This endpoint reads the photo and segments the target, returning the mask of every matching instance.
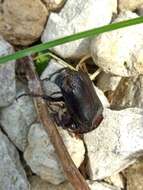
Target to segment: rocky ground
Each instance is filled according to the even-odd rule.
[[[143,84],[143,24],[133,26],[102,34],[98,36],[79,40],[52,48],[51,51],[68,62],[72,64],[78,63],[82,58],[89,55],[90,57],[87,63],[94,73],[100,67],[100,71],[94,82],[96,91],[103,105],[104,109],[103,114],[104,118],[99,127],[84,135],[83,139],[77,138],[66,130],[59,128],[58,129],[71,157],[78,168],[84,163],[86,178],[87,182],[92,190],[143,190]],[[73,188],[68,182],[65,176],[59,160],[47,134],[40,123],[37,123],[37,114],[34,106],[32,97],[26,96],[16,99],[20,94],[28,92],[28,86],[16,74],[19,70],[16,61],[11,61],[6,64],[0,66],[0,170],[0,190],[73,190]],[[143,15],[143,0],[64,0],[20,0],[0,0],[0,56],[11,54],[21,47],[33,46],[33,43],[46,42],[52,40],[82,31],[116,22],[138,17]],[[53,58],[41,75],[41,79],[45,78],[57,70],[62,67],[59,60]],[[48,95],[58,90],[56,85],[48,81],[43,81],[43,88]]]

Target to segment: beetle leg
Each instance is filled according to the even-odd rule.
[[[29,96],[36,97],[40,97],[44,99],[44,100],[51,101],[55,102],[64,101],[63,97],[62,96],[60,97],[52,97],[47,95],[43,95],[28,93],[24,93],[22,94],[17,97],[16,96],[16,100],[17,100],[23,96]]]

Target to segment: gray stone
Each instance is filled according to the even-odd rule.
[[[88,153],[89,161],[88,163],[90,179],[94,180],[98,179],[102,179],[108,176],[110,176],[121,171],[128,166],[134,162],[135,162],[136,158],[142,154],[143,148],[143,109],[133,108],[130,108],[122,110],[116,110],[105,109],[103,113],[104,118],[98,128],[93,131],[89,133],[85,134],[84,138]]]
[[[16,92],[15,83],[15,63],[14,61],[10,61],[5,64],[1,64],[0,67],[0,107],[3,107],[9,105],[14,100]],[[1,37],[0,38],[0,56],[8,55],[9,54],[14,53],[14,51],[11,45],[7,42]]]
[[[91,52],[94,62],[106,72],[121,76],[132,76],[143,73],[143,32],[142,34],[143,28],[143,24],[140,24],[120,29],[110,32],[104,33],[93,39],[91,45]],[[138,15],[129,11],[125,11],[127,12],[121,12],[118,16],[113,22],[117,22],[134,18],[138,17]]]
[[[0,189],[3,190],[27,190],[29,189],[29,185],[27,180],[26,175],[22,167],[20,162],[18,153],[16,149],[4,134],[0,131]]]
[[[46,42],[72,34],[83,31],[87,30],[104,25],[110,23],[112,17],[112,13],[117,11],[116,10],[117,6],[117,1],[115,0],[87,0],[89,1],[83,0],[71,0],[66,2],[66,3],[62,9],[59,13],[51,13],[48,20],[45,30],[42,36],[42,42]],[[67,58],[79,58],[89,53],[90,39],[84,39],[72,42],[52,48],[52,50],[58,54],[62,57]]]
[[[2,127],[8,135],[9,137],[12,141],[19,149],[19,150],[24,151],[25,148],[27,144],[27,138],[28,132],[30,128],[30,125],[35,121],[37,116],[36,113],[33,103],[32,98],[28,96],[23,96],[16,100],[11,104],[11,105],[0,110],[0,122],[2,126]],[[21,94],[26,93],[26,87],[19,82],[17,82],[17,96]]]
[[[26,160],[28,165],[31,167],[32,171],[38,175],[43,179],[53,184],[58,184],[64,181],[65,181],[65,179],[61,165],[54,150],[53,146],[50,142],[50,140],[47,134],[40,124],[33,124],[30,129],[28,137],[28,142],[29,142],[24,154],[25,160]],[[61,136],[68,150],[70,155],[77,167],[79,167],[83,160],[85,151],[83,142],[79,139],[74,138],[76,137],[71,137],[66,130],[61,129],[63,128],[58,128]]]

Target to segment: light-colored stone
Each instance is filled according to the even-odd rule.
[[[118,187],[114,186],[101,182],[92,181],[88,181],[89,186],[91,190],[122,190]]]
[[[31,167],[32,171],[38,175],[43,179],[53,184],[58,184],[64,181],[65,181],[65,179],[61,165],[54,150],[53,146],[50,142],[50,140],[47,134],[40,124],[35,124],[33,125],[32,125],[29,132],[28,139],[29,144],[25,151],[24,155],[25,159],[30,167]],[[61,136],[62,137],[65,144],[70,155],[77,167],[79,167],[84,158],[84,155],[85,151],[84,146],[82,140],[70,136],[67,131],[62,129],[63,128],[58,128]]]
[[[103,69],[106,72],[121,76],[131,76],[136,75],[140,73],[143,73],[143,32],[142,34],[143,28],[143,24],[137,24],[139,25],[132,26],[125,28],[106,33],[100,35],[92,40],[91,47],[91,52],[93,59],[97,65]],[[138,17],[137,14],[133,13],[129,11],[127,11],[119,14],[118,18],[114,21],[117,22]]]
[[[48,20],[45,30],[42,36],[42,42],[45,42],[50,41],[55,39],[86,30],[104,25],[110,23],[112,17],[112,13],[117,11],[116,10],[117,6],[117,1],[115,0],[87,0],[89,1],[83,0],[71,0],[66,2],[66,3],[62,9],[59,13],[51,13]],[[89,51],[90,39],[84,39],[72,42],[62,45],[54,47],[52,50],[58,54],[62,57],[67,58],[79,58],[89,53]]]
[[[143,5],[143,0],[119,0],[119,8],[121,11],[126,10],[134,10],[138,8],[142,5]]]
[[[13,61],[9,61],[8,63],[1,65],[0,66],[0,107],[3,107],[9,105],[14,100],[16,92],[15,83],[15,62]],[[9,54],[14,53],[14,51],[11,45],[5,41],[1,36],[0,39],[0,56],[8,55]]]
[[[140,77],[129,78],[125,78],[121,79],[121,80],[118,87],[115,91],[114,95],[111,102],[111,106],[116,108],[120,108],[135,107],[143,108],[143,75],[138,76]]]
[[[103,91],[98,88],[99,87],[94,86],[95,91],[101,102],[103,106],[103,107],[108,108],[106,107],[110,107],[110,104],[108,100]]]
[[[35,121],[37,116],[34,107],[32,100],[32,98],[28,96],[23,96],[18,99],[14,101],[11,105],[0,110],[0,122],[2,126],[2,127],[14,144],[23,152],[27,144],[27,138],[28,132],[30,128],[30,125]],[[21,94],[26,93],[26,87],[19,82],[17,82],[17,97]]]
[[[22,167],[20,162],[18,153],[16,149],[4,134],[0,131],[0,189],[3,190],[27,190],[29,189],[29,185],[24,171]]]
[[[142,160],[138,161],[138,162],[134,164],[126,170],[125,171],[125,175],[127,182],[127,190],[142,190],[143,188],[143,160]]]
[[[97,79],[97,85],[96,83],[97,87],[99,87],[103,92],[110,91],[114,91],[118,85],[121,79],[121,77],[114,75],[112,75],[108,73],[102,72]]]
[[[142,154],[143,148],[143,109],[133,108],[130,108],[118,111],[107,109],[104,110],[103,115],[104,119],[98,127],[98,128],[93,131],[89,133],[85,134],[84,138],[88,153],[89,161],[88,163],[89,167],[89,171],[90,179],[94,180],[97,179],[102,179],[108,176],[110,176],[122,170],[134,162],[139,155]]]
[[[43,3],[39,0],[29,0],[31,1],[25,0],[11,0],[5,0],[1,2],[0,3],[0,10],[1,8],[0,15],[0,34],[7,40],[13,44],[20,45],[28,45],[37,40],[40,36],[44,28],[45,23],[47,19],[48,13],[47,9]]]
[[[125,181],[123,177],[120,173],[116,173],[118,174],[115,174],[111,176],[104,179],[104,181],[110,183],[108,184],[113,184],[113,185],[122,189],[126,188],[125,187]]]
[[[61,8],[67,0],[42,0],[42,3],[43,1],[48,9],[49,10],[53,11]]]

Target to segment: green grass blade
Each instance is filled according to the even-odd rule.
[[[142,17],[138,17],[133,19],[128,20],[119,22],[118,23],[114,23],[97,28],[92,29],[87,31],[82,32],[67,36],[62,38],[47,42],[47,43],[37,45],[21,50],[16,52],[16,53],[1,57],[0,58],[0,64],[2,64],[8,61],[13,60],[19,59],[32,54],[35,53],[51,48],[55,46],[56,46],[69,42],[83,38],[92,37],[90,36],[98,35],[102,33],[118,29],[129,26],[138,24],[143,23],[143,15]]]

